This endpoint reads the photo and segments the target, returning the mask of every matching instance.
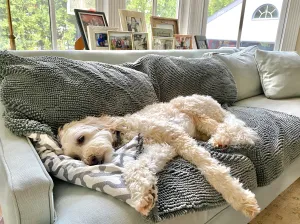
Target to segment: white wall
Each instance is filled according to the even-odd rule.
[[[258,7],[262,5],[267,3],[272,4],[278,9],[280,15],[283,0],[247,0],[244,18],[244,22],[243,27],[241,41],[254,41],[271,42],[275,42],[279,20],[279,18],[275,19],[261,19],[263,20],[252,19],[253,14]],[[237,38],[238,29],[240,17],[242,2],[227,12],[207,24],[207,28],[206,37],[209,39],[236,40]]]

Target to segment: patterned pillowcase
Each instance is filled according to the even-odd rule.
[[[47,171],[52,175],[62,180],[81,186],[89,188],[106,193],[114,197],[131,205],[131,196],[122,177],[122,171],[124,164],[128,161],[135,160],[138,152],[142,152],[143,143],[143,139],[141,136],[137,136],[128,143],[115,151],[113,156],[113,160],[111,163],[89,166],[80,161],[76,160],[64,155],[59,143],[48,135],[44,134],[30,134],[28,137],[32,142],[42,161]]]

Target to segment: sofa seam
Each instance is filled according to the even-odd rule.
[[[7,180],[9,181],[10,178],[10,184],[9,183],[7,184],[11,186],[12,194],[14,198],[15,199],[13,203],[14,203],[18,211],[17,212],[15,208],[14,210],[16,211],[14,213],[17,215],[18,219],[18,223],[21,223],[21,218],[20,209],[18,204],[18,200],[14,191],[14,187],[12,179],[12,175],[8,167],[8,165],[5,156],[4,149],[4,145],[0,137],[0,145],[3,157],[3,163],[4,169],[8,172],[6,173],[10,175],[5,175],[7,176]]]

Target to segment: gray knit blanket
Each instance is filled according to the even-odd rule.
[[[134,63],[127,63],[120,66],[94,62],[85,62],[55,57],[31,57],[27,58],[16,56],[7,52],[0,52],[0,62],[1,100],[6,109],[4,115],[6,126],[17,135],[28,136],[35,141],[35,145],[48,171],[66,181],[70,180],[75,184],[101,191],[116,197],[128,203],[128,192],[120,174],[123,156],[115,164],[104,166],[87,167],[61,155],[61,150],[55,139],[57,128],[65,123],[91,115],[98,115],[104,113],[115,115],[121,115],[134,112],[142,108],[146,105],[160,101],[167,101],[179,95],[199,94],[212,96],[223,104],[232,104],[236,99],[236,88],[231,74],[225,66],[216,60],[212,59],[194,59],[149,55],[141,58]],[[232,175],[240,179],[245,188],[253,189],[259,186],[264,186],[270,183],[281,174],[284,169],[300,154],[300,119],[286,114],[257,108],[237,107],[230,107],[229,110],[255,130],[260,135],[260,140],[255,146],[243,147],[230,147],[225,149],[213,148],[205,142],[198,142],[211,152],[212,156],[231,168]],[[148,218],[156,222],[185,213],[210,209],[225,204],[223,199],[208,183],[197,169],[191,164],[180,158],[175,158],[159,173],[158,190],[158,202]],[[113,181],[106,179],[115,174]],[[126,156],[133,158],[131,153]]]

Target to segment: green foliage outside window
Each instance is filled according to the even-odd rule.
[[[225,7],[231,3],[235,1],[236,0],[209,0],[208,12],[208,16],[211,16],[212,15],[221,9]]]

